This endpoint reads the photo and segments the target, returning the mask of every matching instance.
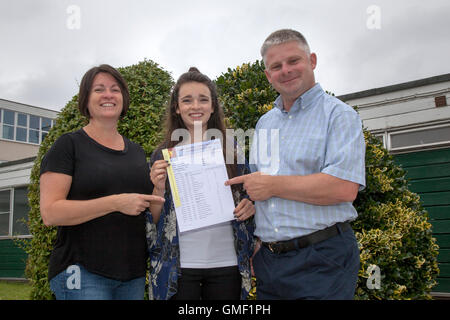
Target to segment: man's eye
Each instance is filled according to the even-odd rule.
[[[279,65],[274,65],[276,66],[272,66],[271,69],[274,70],[278,70],[282,67]]]

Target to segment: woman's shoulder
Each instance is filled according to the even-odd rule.
[[[58,147],[67,146],[72,146],[74,142],[80,139],[81,131],[83,129],[81,129],[69,132],[67,132],[62,134],[54,141],[53,146],[60,146]]]

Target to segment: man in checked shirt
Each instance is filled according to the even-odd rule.
[[[353,299],[355,291],[359,267],[359,248],[349,222],[357,218],[357,213],[352,204],[358,192],[365,187],[365,145],[361,121],[358,115],[350,106],[327,94],[315,80],[314,72],[317,62],[316,54],[312,53],[303,35],[294,30],[284,29],[272,33],[265,41],[261,49],[267,79],[280,95],[274,102],[274,108],[261,117],[256,125],[250,160],[253,173],[228,180],[227,185],[242,183],[251,199],[255,201],[256,211],[255,217],[256,227],[255,235],[260,239],[261,246],[253,258],[253,266],[257,281],[257,299]],[[266,162],[268,154],[271,161],[270,167]],[[273,166],[274,158],[278,165]]]

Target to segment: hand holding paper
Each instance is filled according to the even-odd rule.
[[[253,215],[255,214],[255,208],[252,202],[248,199],[242,199],[236,208],[235,207],[234,214],[235,216],[238,221],[243,221],[249,218]]]
[[[159,190],[164,194],[165,187],[167,176],[167,168],[169,165],[168,161],[162,160],[158,160],[156,161],[155,161],[151,168],[150,175],[151,180],[154,185],[155,188]]]
[[[181,232],[200,228],[232,220],[234,219],[233,213],[235,209],[234,203],[230,187],[223,184],[228,178],[223,155],[221,144],[219,140],[209,141],[174,147],[172,150],[164,149],[163,151],[164,159],[170,161],[170,165],[167,169],[171,190],[174,202],[178,225]],[[244,202],[239,210],[239,215],[248,214],[248,209]]]

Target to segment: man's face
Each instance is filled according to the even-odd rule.
[[[276,91],[280,93],[284,101],[293,101],[305,92],[314,86],[315,80],[313,71],[316,66],[316,57],[315,53],[309,54],[295,40],[281,44],[272,46],[267,51],[265,58],[265,62],[266,68],[265,73],[268,80],[272,85]]]

